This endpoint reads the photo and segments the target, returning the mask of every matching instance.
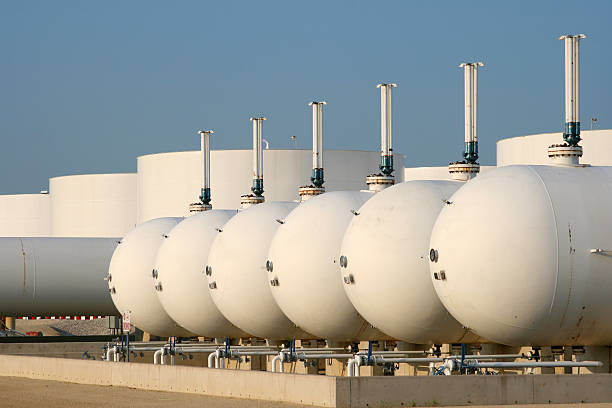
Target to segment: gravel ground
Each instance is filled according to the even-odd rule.
[[[45,320],[16,320],[16,330],[22,332],[37,331],[41,331],[44,336],[63,335],[105,335],[110,334],[106,318],[92,320]]]

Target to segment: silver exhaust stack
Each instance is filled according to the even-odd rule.
[[[327,103],[324,101],[311,101],[308,105],[312,107],[312,123],[313,145],[312,149],[313,161],[312,175],[310,179],[312,185],[303,186],[299,188],[300,201],[302,202],[314,196],[325,192],[325,188],[323,187],[324,181],[323,154],[323,107]]]
[[[381,122],[381,161],[379,167],[381,173],[376,174],[372,174],[366,177],[366,183],[370,191],[381,191],[388,187],[394,185],[395,181],[393,174],[394,169],[393,160],[392,135],[392,90],[398,85],[393,83],[382,83],[377,85],[381,92],[380,106]]]

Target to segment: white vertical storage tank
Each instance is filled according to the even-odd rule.
[[[215,338],[236,337],[249,337],[246,333],[230,323],[220,312],[209,294],[206,268],[208,257],[213,241],[226,222],[236,214],[236,210],[208,210],[188,217],[171,229],[158,252],[154,269],[155,285],[158,297],[164,309],[173,320],[186,329],[200,336]]]
[[[275,340],[289,340],[295,338],[314,338],[311,334],[306,333],[288,319],[275,302],[269,288],[269,278],[266,268],[267,254],[273,237],[285,217],[299,204],[290,202],[268,202],[252,206],[242,211],[227,222],[213,243],[208,260],[208,285],[212,299],[223,315],[236,326],[255,336]]]
[[[338,276],[338,267],[340,260],[340,248],[345,231],[355,213],[374,194],[370,192],[356,192],[338,191],[323,194],[310,198],[295,209],[284,219],[273,239],[268,256],[268,279],[274,298],[282,310],[297,326],[314,335],[331,341],[347,341],[381,339],[388,337],[372,327],[358,313],[348,299]]]
[[[194,201],[194,191],[199,191],[202,185],[202,160],[200,151],[188,151],[146,155],[138,157],[137,222],[141,223],[154,218],[173,216],[184,216],[187,206]],[[228,209],[240,207],[240,195],[249,190],[252,184],[252,150],[211,150],[211,188],[214,192],[211,203],[213,208]],[[266,201],[292,201],[300,199],[296,187],[302,185],[311,176],[312,150],[272,149],[265,149],[263,153],[265,163],[266,193]],[[325,170],[325,183],[327,191],[343,190],[360,190],[363,186],[363,180],[378,164],[381,153],[372,151],[325,150],[326,163]],[[394,157],[399,182],[403,180],[403,157],[397,153]]]
[[[612,248],[612,167],[532,166],[505,166],[489,172],[468,183],[454,194],[441,212],[433,229],[430,246],[437,256],[430,264],[430,275],[436,291],[444,305],[457,320],[485,338],[507,345],[612,345],[612,325],[609,318],[612,302],[611,254]]]
[[[136,226],[136,174],[132,173],[123,174],[102,174],[74,175],[50,178],[49,183],[50,195],[51,235],[61,237],[122,237]]]
[[[545,165],[551,163],[547,153],[548,146],[559,142],[562,138],[562,132],[550,133],[526,135],[508,138],[497,141],[496,145],[497,149],[497,166],[503,166],[517,164],[536,164]],[[603,129],[599,130],[581,130],[581,137],[583,138],[580,143],[584,150],[582,161],[595,166],[608,166],[612,165],[612,130],[608,129]]]
[[[11,316],[58,316],[81,315],[118,315],[117,310],[114,305],[104,279],[107,274],[110,260],[117,243],[115,239],[95,238],[0,238],[0,314]]]
[[[114,304],[120,312],[131,311],[131,323],[142,330],[158,336],[187,336],[192,334],[172,320],[164,310],[156,294],[154,286],[153,271],[155,259],[159,248],[166,238],[169,231],[183,219],[167,217],[152,220],[138,226],[128,233],[120,242],[112,257],[109,268],[108,285]]]
[[[28,194],[0,195],[0,236],[9,237],[48,237],[51,235],[50,204],[50,196],[45,192],[38,194]]]
[[[343,239],[338,279],[342,284],[349,299],[356,309],[368,322],[391,337],[411,343],[434,344],[469,342],[476,340],[445,309],[434,291],[429,274],[429,245],[431,230],[438,214],[452,194],[465,183],[454,181],[424,180],[401,183],[376,194],[359,209],[359,215],[352,218]]]

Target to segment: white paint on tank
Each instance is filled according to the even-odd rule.
[[[109,290],[104,280],[107,274],[110,260],[118,239],[100,238],[0,238],[0,311],[3,316],[57,316],[80,315],[117,315],[118,313],[109,294]]]
[[[595,249],[612,250],[612,167],[509,166],[496,169],[469,182],[450,198],[451,203],[442,210],[434,226],[430,246],[438,252],[438,261],[430,263],[430,273],[437,293],[447,309],[460,322],[482,336],[497,343],[512,345],[612,345],[612,327],[609,316],[612,305],[612,259],[607,252],[591,252]],[[443,272],[445,279],[435,279],[433,274]]]
[[[154,218],[185,215],[189,204],[198,201],[198,195],[203,183],[202,166],[202,155],[199,151],[161,153],[138,157],[137,210],[137,222],[140,223]],[[210,172],[212,197],[211,205],[215,208],[240,208],[240,196],[250,191],[252,184],[252,150],[211,150]],[[265,180],[264,185],[266,201],[294,201],[300,198],[296,187],[304,184],[305,180],[310,180],[312,172],[312,150],[276,149],[262,151],[265,164]],[[365,177],[378,167],[380,160],[380,151],[370,151],[330,150],[325,149],[325,187],[327,191],[363,189]],[[396,182],[403,181],[404,157],[395,153],[394,160],[396,172]],[[306,143],[300,139],[300,145]]]
[[[377,194],[366,202],[359,210],[359,216],[353,217],[344,237],[341,253],[345,258],[341,264],[339,278],[350,301],[364,318],[375,327],[394,338],[411,343],[434,344],[469,342],[476,340],[446,310],[436,295],[429,277],[429,245],[431,230],[436,219],[445,202],[463,183],[454,181],[425,180],[400,183]]]
[[[553,144],[559,144],[563,139],[562,132],[551,133],[527,135],[508,138],[497,141],[497,166],[503,166],[521,164],[550,164],[550,160],[548,156],[548,147]],[[581,129],[581,135],[582,139],[579,144],[583,147],[583,155],[580,161],[595,166],[608,166],[612,165],[612,130],[608,129],[596,130],[588,130]],[[587,125],[583,123],[583,128],[587,128]]]
[[[282,310],[293,322],[306,331],[322,338],[336,341],[367,340],[387,337],[370,326],[358,313],[350,302],[344,291],[339,274],[340,247],[347,227],[356,212],[374,194],[367,192],[356,192],[340,191],[326,193],[316,196],[303,203],[289,214],[278,230],[270,247],[269,259],[274,267],[269,279],[278,281],[276,286],[271,287],[274,298]]]
[[[112,299],[120,313],[131,311],[131,323],[145,332],[160,336],[187,336],[192,334],[171,319],[163,308],[156,294],[152,272],[157,252],[169,231],[183,219],[167,217],[151,220],[139,225],[126,235],[116,249],[111,260],[109,270],[109,286],[111,293]]]
[[[137,175],[132,173],[116,174],[93,174],[65,176],[50,178],[49,183],[51,235],[59,237],[124,237],[136,224],[136,187]]]
[[[266,270],[267,255],[273,237],[283,219],[299,204],[291,202],[268,202],[252,206],[242,211],[227,222],[214,241],[209,256],[208,264],[210,268],[209,289],[212,299],[224,316],[235,325],[245,331],[259,337],[278,340],[298,338],[313,338],[313,336],[299,329],[285,316],[272,297],[269,287],[270,274]]]
[[[158,251],[154,269],[156,273],[155,283],[160,289],[156,293],[164,309],[173,320],[186,329],[200,336],[215,338],[236,337],[248,337],[246,333],[237,328],[224,317],[213,302],[209,293],[206,275],[206,268],[208,257],[213,241],[225,223],[236,214],[236,210],[219,210],[215,209],[198,213],[188,217],[172,228]]]
[[[9,237],[47,237],[51,236],[50,198],[48,193],[40,194],[28,194],[0,195],[0,236]]]

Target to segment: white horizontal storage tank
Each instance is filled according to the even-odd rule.
[[[349,341],[387,338],[372,327],[358,313],[350,302],[344,291],[339,269],[340,248],[344,234],[354,214],[373,194],[369,192],[336,191],[322,194],[309,199],[301,204],[284,219],[272,241],[269,254],[268,274],[273,296],[283,312],[299,327],[315,336],[334,341]]]
[[[81,315],[117,315],[118,313],[111,299],[107,285],[104,279],[107,275],[109,263],[117,242],[113,239],[93,238],[50,238],[0,238],[0,313],[4,316],[58,316]]]
[[[561,132],[553,133],[538,134],[514,137],[500,140],[497,143],[497,166],[504,166],[518,164],[541,164],[545,165],[550,163],[547,153],[547,149],[550,145],[557,144],[564,139]],[[612,165],[612,130],[607,129],[605,130],[582,130],[580,135],[582,139],[579,144],[583,147],[583,155],[581,161],[596,166],[608,166]]]
[[[51,235],[59,237],[122,237],[136,225],[136,173],[121,173],[119,174],[100,174],[74,175],[50,178],[49,183],[50,193]]]
[[[139,223],[160,217],[185,215],[189,204],[197,200],[197,195],[202,185],[202,155],[200,151],[187,151],[146,155],[138,157],[138,187],[137,218]],[[250,191],[252,183],[252,150],[211,150],[211,190],[215,192],[211,203],[214,208],[222,209],[240,208],[240,195]],[[296,186],[302,185],[311,177],[312,150],[264,150],[264,186],[266,201],[291,201],[299,199]],[[364,186],[363,179],[374,169],[379,167],[380,151],[325,150],[325,185],[327,191],[342,190],[361,190]],[[395,155],[395,164],[398,183],[403,180],[403,161],[401,155]]]
[[[433,225],[441,209],[454,192],[465,183],[456,181],[424,180],[400,183],[377,194],[366,202],[359,210],[359,215],[353,218],[344,236],[341,252],[340,274],[345,292],[359,313],[372,325],[395,339],[418,344],[436,344],[470,342],[478,339],[462,327],[446,310],[435,293],[429,274],[429,242]]]
[[[171,229],[157,253],[155,265],[155,283],[158,288],[157,295],[164,309],[173,320],[191,332],[201,336],[214,338],[239,337],[249,337],[246,333],[237,328],[224,317],[213,302],[209,293],[207,279],[205,273],[210,248],[221,227],[236,214],[236,210],[208,210],[188,217]]]
[[[50,199],[49,195],[45,193],[39,194],[30,194],[0,195],[0,236],[9,237],[47,237],[51,235],[50,207]]]
[[[223,228],[216,238],[211,248],[208,263],[208,278],[210,294],[214,302],[225,317],[238,327],[255,336],[274,340],[309,339],[314,337],[301,330],[285,316],[272,297],[269,286],[270,277],[266,269],[267,257],[271,242],[282,221],[299,204],[291,202],[267,202],[249,207],[233,217]]]
[[[612,248],[612,173],[611,167],[506,166],[477,177],[458,190],[441,212],[434,226],[430,245],[437,253],[436,261],[430,263],[430,275],[437,293],[447,309],[460,323],[493,342],[511,345],[612,345],[612,326],[609,316],[612,309],[612,259],[609,252]]]
[[[158,251],[170,230],[183,219],[167,217],[152,220],[139,225],[127,234],[121,241],[114,252],[110,263],[108,275],[108,286],[114,303],[119,312],[123,313],[127,311],[131,312],[131,323],[142,330],[155,335],[167,337],[174,336],[188,336],[192,334],[172,320],[164,310],[156,294],[153,276],[154,265]]]

